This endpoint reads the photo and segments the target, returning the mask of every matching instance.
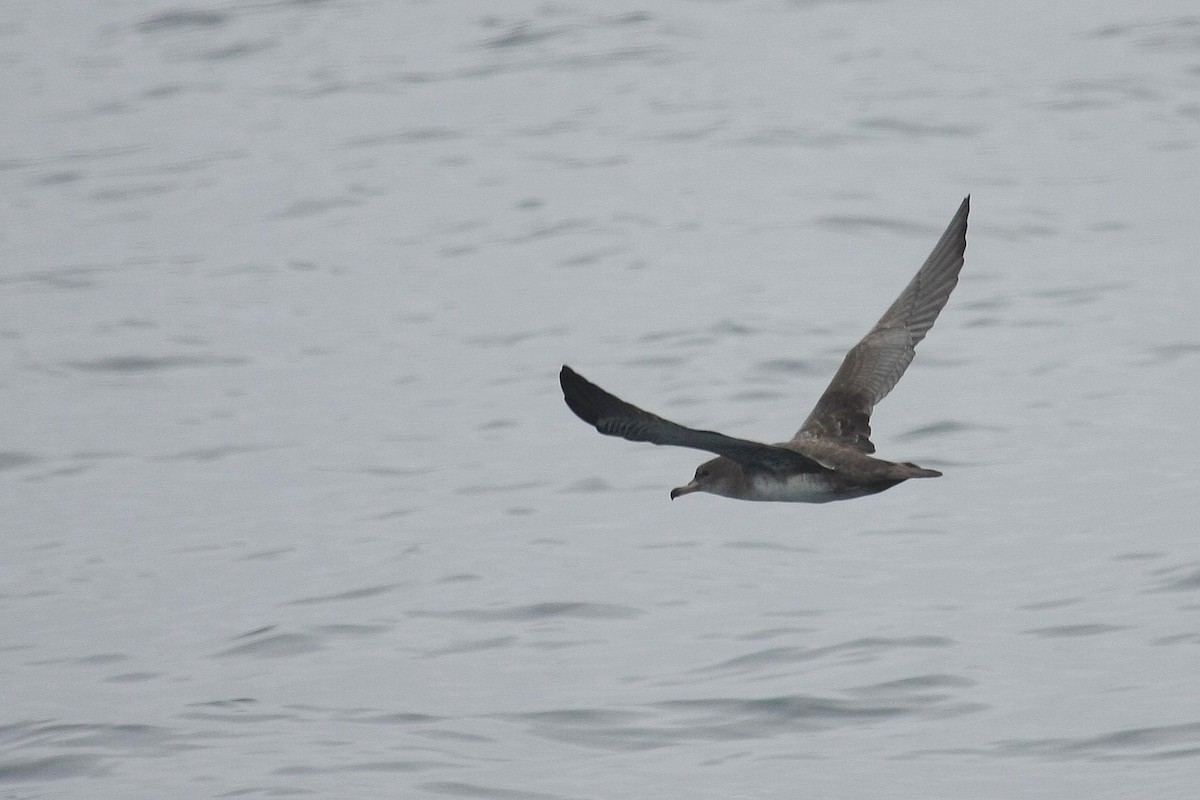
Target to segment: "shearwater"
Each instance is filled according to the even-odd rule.
[[[692,481],[671,491],[671,499],[696,491],[744,500],[820,503],[860,497],[881,492],[911,478],[939,477],[942,473],[907,462],[891,462],[875,458],[869,421],[873,409],[894,387],[914,357],[915,348],[931,328],[955,286],[964,260],[970,196],[966,197],[921,269],[865,337],[848,352],[831,382],[793,438],[783,443],[767,444],[689,428],[637,408],[593,384],[566,365],[561,368],[560,382],[566,403],[575,414],[604,434],[642,442],[699,449],[719,455],[698,467]]]

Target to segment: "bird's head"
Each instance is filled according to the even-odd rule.
[[[744,471],[739,464],[725,457],[718,457],[700,465],[696,470],[693,480],[685,485],[674,489],[669,493],[672,500],[680,496],[696,492],[703,492],[730,497],[738,497],[746,482]]]

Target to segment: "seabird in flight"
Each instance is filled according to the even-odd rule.
[[[701,449],[719,456],[699,466],[692,481],[671,491],[671,499],[694,492],[706,492],[735,499],[818,503],[855,498],[881,492],[911,478],[938,477],[942,473],[907,462],[892,462],[874,458],[869,419],[873,408],[892,390],[914,357],[915,348],[931,328],[956,284],[964,261],[969,203],[968,195],[920,270],[868,334],[848,352],[832,381],[796,434],[786,442],[767,444],[689,428],[640,409],[603,390],[564,364],[559,375],[566,403],[575,414],[604,434],[641,442]]]

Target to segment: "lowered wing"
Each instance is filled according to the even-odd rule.
[[[731,437],[715,432],[688,428],[637,408],[602,389],[564,365],[560,373],[560,382],[566,403],[575,414],[603,434],[640,442],[648,442],[658,445],[671,445],[702,450],[726,457],[746,467],[771,471],[814,472],[823,469],[817,462],[801,454],[785,448]]]

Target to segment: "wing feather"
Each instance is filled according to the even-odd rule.
[[[866,453],[874,452],[869,421],[873,409],[895,386],[913,359],[916,346],[930,330],[957,283],[964,260],[970,196],[963,201],[949,225],[918,272],[867,335],[849,351],[830,384],[794,438],[815,437],[835,440]]]
[[[814,472],[823,469],[816,461],[790,449],[727,436],[716,432],[688,428],[633,406],[599,387],[564,365],[560,373],[560,382],[566,403],[577,416],[597,429],[600,433],[633,441],[693,448],[724,456],[746,467],[771,471]]]

